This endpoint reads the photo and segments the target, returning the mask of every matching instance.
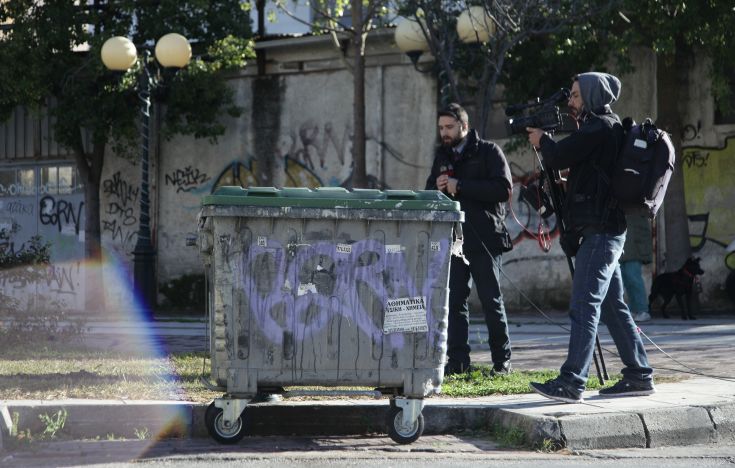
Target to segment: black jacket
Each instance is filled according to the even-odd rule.
[[[504,220],[506,214],[505,203],[509,198],[512,188],[511,174],[507,161],[500,147],[494,143],[480,139],[475,130],[470,130],[464,147],[458,158],[454,157],[451,149],[441,146],[437,149],[432,169],[426,183],[426,190],[436,190],[436,179],[442,172],[441,167],[450,165],[461,186],[454,199],[459,201],[461,208],[465,213],[465,222],[463,226],[465,252],[484,252],[482,242],[493,255],[512,249],[512,242],[505,225]]]
[[[588,230],[618,234],[625,231],[625,216],[623,210],[614,203],[610,189],[610,180],[613,172],[613,168],[623,137],[623,130],[619,117],[610,110],[609,106],[605,106],[596,113],[587,113],[582,120],[579,129],[557,143],[548,134],[542,137],[540,143],[542,156],[546,165],[550,168],[560,170],[569,168],[565,205],[563,210],[565,225],[568,230]]]

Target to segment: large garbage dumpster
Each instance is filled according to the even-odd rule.
[[[226,393],[208,407],[205,419],[210,434],[221,443],[234,443],[246,433],[245,408],[258,392],[292,394],[283,388],[305,386],[375,388],[379,395],[390,395],[388,433],[397,443],[413,443],[423,432],[423,398],[440,390],[446,353],[449,267],[453,227],[463,216],[458,204],[437,191],[359,190],[350,191],[340,188],[257,188],[224,187],[204,198],[199,220],[199,246],[205,266],[209,288],[211,375],[209,387]]]

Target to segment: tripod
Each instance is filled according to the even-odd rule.
[[[564,209],[563,200],[565,200],[565,191],[561,182],[561,176],[558,170],[554,170],[547,167],[537,151],[535,152],[541,168],[539,177],[540,187],[543,187],[545,181],[548,188],[548,192],[556,215],[557,226],[560,233],[565,232]],[[598,334],[595,335],[595,345],[596,351],[593,351],[593,357],[595,366],[600,384],[604,385],[609,378],[602,354],[602,350]],[[570,256],[565,253],[571,276],[574,277],[574,265]]]

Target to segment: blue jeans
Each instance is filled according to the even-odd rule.
[[[627,295],[631,311],[635,313],[649,312],[648,303],[645,287],[642,275],[642,265],[640,261],[636,260],[631,260],[620,263],[620,267],[624,288]]]
[[[645,349],[636,325],[623,298],[623,285],[618,261],[620,257],[625,239],[625,233],[618,235],[601,233],[586,235],[575,258],[575,269],[570,307],[571,329],[567,359],[561,367],[560,381],[568,390],[579,393],[584,391],[593,354],[599,319],[607,326],[625,368],[621,371],[624,378],[637,383],[648,383],[652,381],[653,370],[649,366]]]

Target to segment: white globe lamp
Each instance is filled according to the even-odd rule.
[[[488,43],[495,31],[495,25],[493,20],[483,6],[472,6],[467,10],[463,11],[458,18],[456,27],[458,35],[461,41],[465,43]]]
[[[101,50],[101,57],[104,64],[108,69],[116,71],[125,71],[131,68],[135,63],[137,59],[137,51],[135,45],[128,38],[120,36],[115,36],[105,41]]]

